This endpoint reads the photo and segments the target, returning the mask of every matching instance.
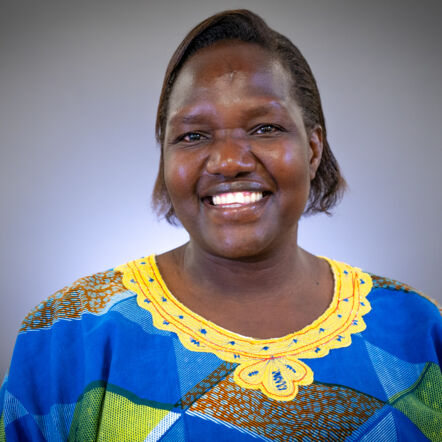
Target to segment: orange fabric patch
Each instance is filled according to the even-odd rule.
[[[79,319],[83,313],[87,312],[96,314],[100,313],[115,294],[126,290],[122,283],[121,274],[110,270],[79,279],[73,284],[58,291],[31,311],[25,318],[19,332],[23,332],[38,329],[50,327],[53,323],[60,319]]]
[[[270,439],[283,441],[292,440],[301,440],[305,437],[310,440],[323,441],[329,441],[332,434],[336,435],[336,440],[343,440],[349,436],[378,410],[385,405],[382,401],[342,386],[326,385],[314,383],[308,386],[300,387],[299,392],[295,400],[288,402],[273,400],[259,391],[241,388],[233,380],[233,376],[229,375],[196,401],[188,411],[201,413],[209,418],[215,419]]]

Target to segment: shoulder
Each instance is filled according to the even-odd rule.
[[[404,356],[404,360],[416,358],[426,359],[436,362],[442,359],[441,349],[442,339],[442,318],[440,309],[437,303],[422,292],[407,284],[391,278],[370,273],[365,273],[371,278],[372,284],[371,290],[367,297],[371,305],[371,311],[366,318],[367,328],[363,336],[374,343],[388,347],[391,353]],[[410,350],[413,354],[412,358],[409,354]]]
[[[401,342],[401,346],[407,346],[412,342],[419,346],[424,340],[431,347],[440,347],[442,340],[442,316],[437,303],[420,291],[407,284],[388,277],[377,275],[346,264],[338,263],[338,265],[346,269],[341,272],[346,276],[341,275],[336,281],[343,285],[345,281],[348,287],[350,278],[351,287],[347,291],[359,296],[365,309],[363,318],[366,326],[363,336],[370,339],[374,342]]]
[[[420,291],[407,284],[385,276],[381,276],[352,267],[354,273],[361,277],[368,289],[364,303],[368,300],[369,308],[363,317],[365,328],[358,337],[369,352],[378,352],[384,359],[393,355],[400,360],[415,363],[432,362],[438,364],[442,359],[442,317],[437,303]]]
[[[441,319],[441,309],[437,302],[421,291],[406,283],[385,276],[381,276],[346,263],[323,257],[329,262],[335,279],[335,293],[344,291],[348,296],[348,293],[357,294],[362,299],[366,297],[370,305],[378,308],[383,307],[386,313],[390,313],[397,310],[392,310],[388,311],[388,309],[399,309],[404,308],[411,312],[418,313],[425,313]]]
[[[387,277],[368,272],[365,272],[370,276],[372,283],[372,292],[370,298],[374,301],[382,301],[386,303],[391,304],[398,308],[402,307],[407,308],[415,314],[420,313],[425,313],[440,318],[442,313],[441,306],[436,301],[419,290],[406,283]]]
[[[79,279],[72,284],[67,286],[50,296],[33,309],[24,319],[19,332],[21,333],[29,331],[48,328],[61,319],[70,320],[80,319],[86,313],[96,314],[96,315],[104,313],[114,304],[120,300],[132,295],[134,295],[123,286],[121,273],[113,269],[93,274]]]

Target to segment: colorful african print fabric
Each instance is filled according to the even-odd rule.
[[[169,291],[158,270],[154,257],[150,256],[80,280],[55,294],[35,308],[25,319],[20,330],[9,371],[1,390],[0,440],[15,441],[217,441],[413,441],[442,441],[442,376],[440,371],[442,326],[440,312],[432,302],[410,287],[392,280],[369,274],[348,265],[328,259],[335,278],[335,292],[330,306],[316,321],[299,331],[280,338],[263,340],[244,337],[219,327],[186,308]]]

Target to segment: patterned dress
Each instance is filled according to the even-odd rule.
[[[332,303],[319,318],[298,332],[274,339],[253,339],[223,329],[188,309],[171,294],[158,270],[154,255],[82,279],[56,293],[38,306],[26,317],[20,330],[9,371],[0,393],[0,441],[194,441],[427,441],[442,441],[442,376],[440,372],[442,323],[438,308],[420,293],[401,283],[366,273],[357,268],[327,259],[334,274],[335,288]]]

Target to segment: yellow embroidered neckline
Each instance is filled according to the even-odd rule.
[[[357,268],[326,258],[333,272],[335,284],[332,302],[323,314],[311,324],[298,331],[282,337],[269,339],[256,339],[243,336],[220,327],[193,312],[176,299],[168,289],[156,265],[155,256],[151,255],[117,267],[116,271],[122,272],[124,286],[137,294],[138,305],[151,313],[154,327],[176,333],[184,347],[192,351],[213,353],[224,361],[238,364],[234,372],[234,381],[245,389],[258,389],[271,398],[284,401],[292,400],[297,394],[299,385],[310,385],[313,381],[313,372],[309,366],[299,359],[319,358],[327,355],[331,349],[349,346],[351,342],[351,335],[367,328],[362,317],[371,310],[370,303],[366,298],[372,287],[371,277]]]

